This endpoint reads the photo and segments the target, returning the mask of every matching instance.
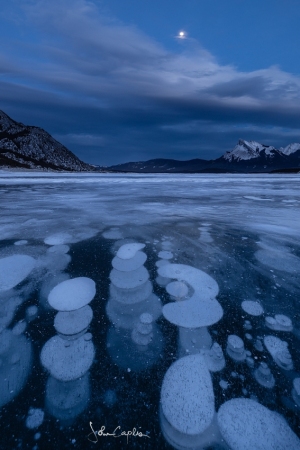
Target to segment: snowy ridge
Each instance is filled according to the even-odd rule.
[[[237,144],[232,151],[226,153],[223,157],[226,160],[231,162],[232,161],[250,160],[251,159],[260,157],[262,152],[267,156],[271,158],[278,152],[273,146],[269,146],[259,143],[255,141],[251,141],[239,140]]]
[[[2,111],[0,111],[0,165],[10,167],[20,167],[33,169],[79,171],[89,171],[95,168],[83,162],[64,146],[55,140],[52,136],[42,129],[34,126],[26,126],[21,123],[17,123]]]
[[[299,150],[300,150],[300,144],[298,143],[294,143],[290,144],[284,148],[282,147],[279,149],[281,153],[288,156],[294,153]]]

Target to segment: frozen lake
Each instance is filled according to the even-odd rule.
[[[87,449],[91,448],[182,449],[300,449],[300,305],[300,175],[190,175],[52,174],[0,172],[0,365],[1,449]]]

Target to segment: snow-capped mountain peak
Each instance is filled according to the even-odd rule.
[[[281,153],[288,156],[297,151],[300,150],[300,144],[298,143],[293,143],[291,144],[290,144],[284,148],[282,147],[279,149]]]
[[[262,151],[266,156],[273,157],[274,155],[274,151],[277,152],[277,151],[273,146],[269,146],[253,141],[239,140],[237,144],[232,151],[226,152],[223,158],[228,161],[237,161],[248,160],[260,157]]]

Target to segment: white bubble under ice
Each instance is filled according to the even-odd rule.
[[[64,281],[59,284],[53,288],[49,294],[48,299],[49,304],[55,309],[59,311],[70,311],[74,310],[79,309],[91,302],[95,295],[96,291],[95,283],[92,279],[85,277],[79,277]]]
[[[241,306],[244,311],[250,315],[255,316],[259,316],[263,314],[264,312],[263,308],[262,307],[258,302],[254,301],[247,301],[247,300],[242,302]]]
[[[14,255],[3,258],[0,259],[0,292],[6,291],[12,289],[24,280],[25,280],[30,273],[34,268],[36,263],[35,259],[30,256],[17,254],[19,255]]]
[[[120,247],[117,253],[117,257],[118,257],[121,259],[130,259],[134,257],[137,252],[145,247],[145,244],[137,243],[128,243],[130,244],[125,244]]]
[[[200,355],[192,355],[181,358],[171,365],[167,371],[163,380],[161,391],[161,403],[163,413],[171,425],[177,430],[183,433],[193,435],[201,433],[209,427],[214,415],[214,397],[211,376],[205,362],[204,358]]]
[[[225,440],[232,450],[284,450],[282,449],[296,450],[300,450],[300,441],[288,425],[281,415],[268,409],[254,400],[243,398],[235,398],[224,403],[220,408],[218,412],[218,421],[221,433]]]
[[[94,346],[91,340],[86,340],[84,335],[75,340],[69,341],[58,336],[54,336],[47,341],[43,347],[40,356],[42,365],[47,369],[54,378],[61,381],[68,381],[75,380],[83,376],[89,369],[92,364],[95,354]]]

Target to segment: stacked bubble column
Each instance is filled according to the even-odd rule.
[[[149,273],[144,266],[148,256],[141,251],[146,245],[139,243],[130,243],[121,246],[112,261],[113,268],[110,274],[110,296],[106,309],[108,316],[113,325],[108,332],[107,341],[107,349],[114,362],[123,369],[138,371],[154,363],[162,350],[162,337],[155,321],[161,314],[162,305],[160,300],[153,292],[152,284],[149,280]]]
[[[93,317],[93,312],[89,304],[96,294],[95,281],[85,277],[72,278],[57,285],[50,293],[48,299],[49,304],[58,311],[55,317],[54,324],[57,334],[48,340],[43,347],[40,356],[42,365],[51,373],[46,385],[46,407],[49,413],[64,423],[69,424],[85,409],[89,401],[90,393],[89,370],[94,360],[95,352],[91,333],[86,332]]]

